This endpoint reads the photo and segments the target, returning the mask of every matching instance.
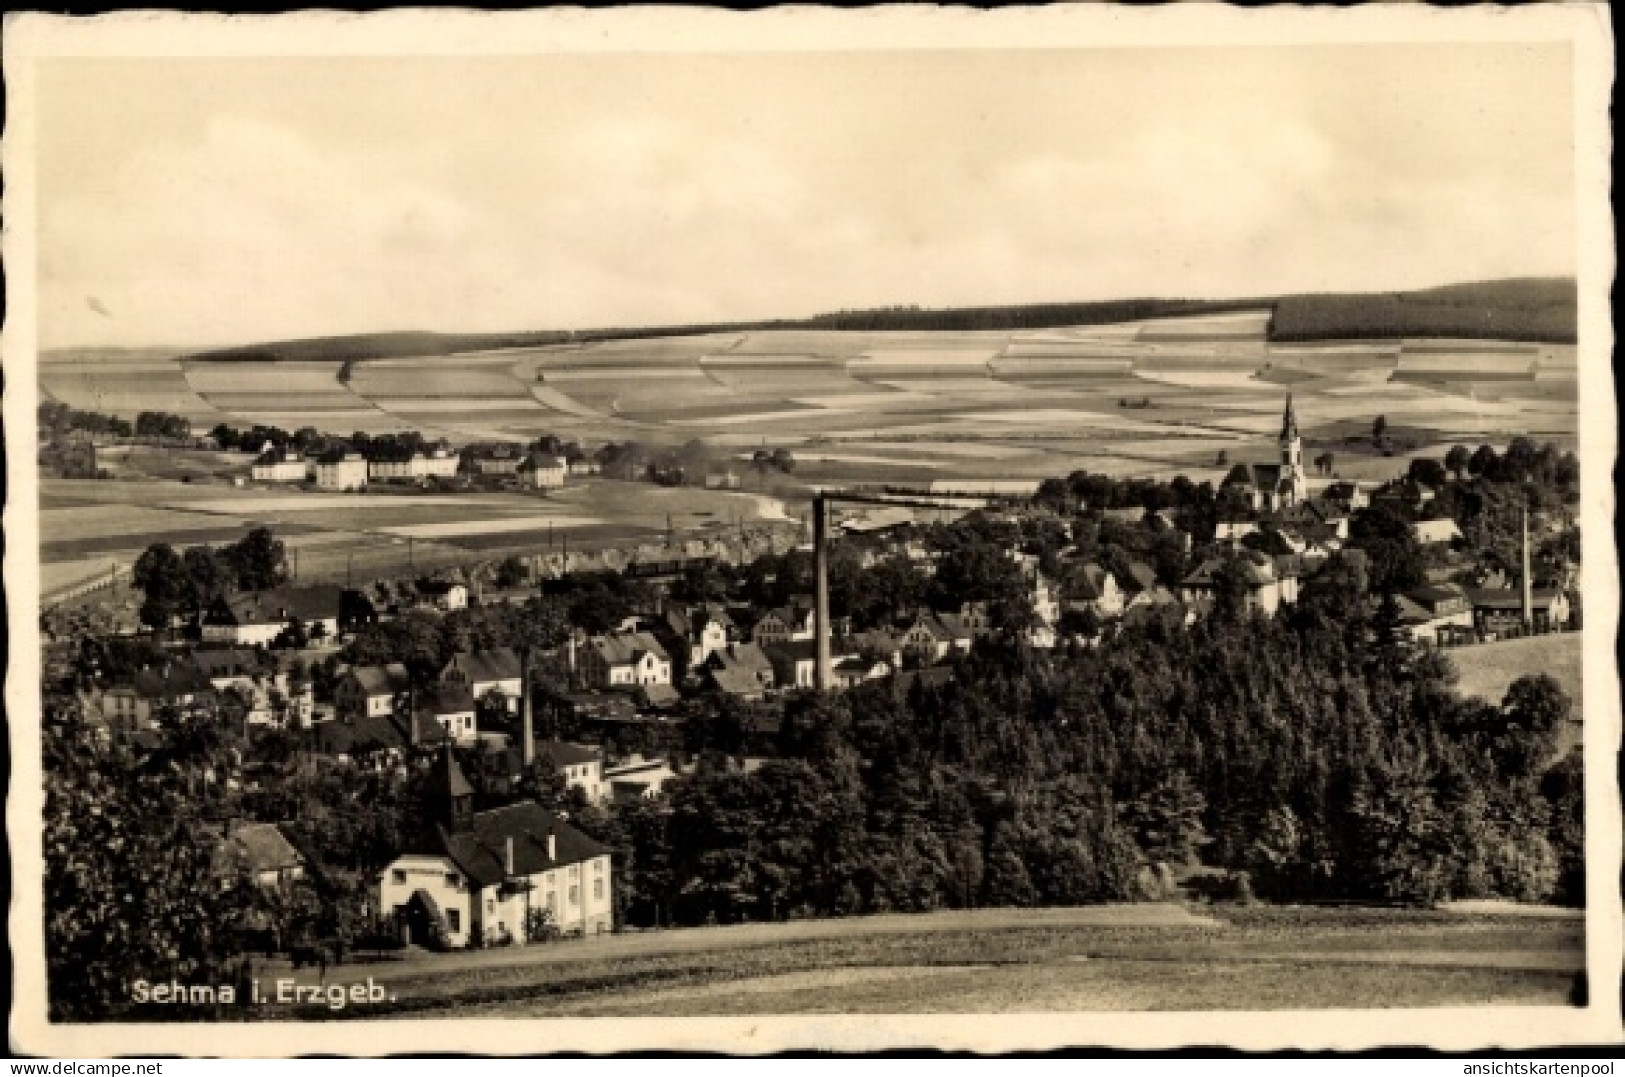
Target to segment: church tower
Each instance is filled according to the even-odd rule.
[[[1287,395],[1279,442],[1281,454],[1281,483],[1280,500],[1283,507],[1303,502],[1308,496],[1306,472],[1304,468],[1302,442],[1299,433],[1290,391]]]
[[[439,823],[452,833],[468,831],[472,824],[472,803],[473,791],[448,742],[437,757],[430,777],[429,794]]]

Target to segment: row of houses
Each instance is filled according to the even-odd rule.
[[[308,457],[290,449],[266,448],[250,466],[250,476],[256,482],[279,483],[313,482],[320,490],[351,491],[364,489],[370,481],[421,480],[432,477],[453,479],[458,473],[462,458],[443,441],[430,447],[427,452],[415,451],[409,455],[377,453],[370,458],[354,450],[335,448]]]

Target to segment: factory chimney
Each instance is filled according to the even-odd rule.
[[[1521,520],[1522,526],[1521,569],[1522,622],[1526,631],[1531,631],[1533,626],[1533,606],[1530,551],[1529,546],[1528,519],[1527,504],[1522,509]]]
[[[530,647],[525,647],[522,658],[521,694],[522,727],[521,731],[523,772],[528,775],[535,765],[535,741],[534,736],[532,668],[533,656]]]

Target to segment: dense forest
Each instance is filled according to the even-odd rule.
[[[1394,337],[1455,337],[1573,343],[1577,333],[1577,298],[1573,279],[1526,279],[1463,284],[1411,292],[1354,294],[1312,294],[1218,300],[1152,298],[942,309],[903,306],[837,311],[807,318],[690,325],[470,334],[419,332],[376,333],[273,342],[195,353],[187,358],[217,362],[312,361],[420,357],[505,348],[534,347],[613,340],[781,330],[892,331],[993,331],[1103,324],[1151,318],[1218,314],[1247,310],[1274,309],[1268,338],[1277,342]]]

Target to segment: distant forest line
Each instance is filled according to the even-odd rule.
[[[1307,294],[1220,300],[1144,298],[1087,302],[934,309],[907,306],[841,311],[797,319],[566,331],[552,330],[478,334],[387,332],[281,341],[193,353],[183,358],[215,362],[358,361],[716,333],[779,331],[1002,331],[1100,325],[1154,318],[1223,314],[1268,308],[1273,311],[1267,336],[1272,343],[1407,337],[1459,338],[1571,344],[1577,341],[1577,291],[1573,278],[1530,278],[1460,284],[1405,292]]]

